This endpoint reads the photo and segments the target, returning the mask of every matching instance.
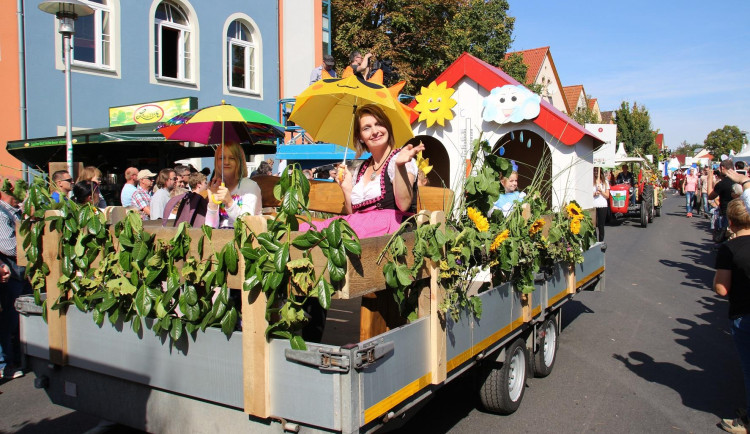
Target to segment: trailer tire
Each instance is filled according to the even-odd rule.
[[[655,215],[656,217],[660,217],[661,215],[661,206],[657,206],[659,207],[655,207]]]
[[[643,201],[640,205],[639,214],[640,212],[640,224],[642,228],[646,228],[648,224],[648,213],[646,208],[647,204]]]
[[[541,331],[544,335],[539,339],[537,351],[534,357],[534,371],[535,377],[546,377],[551,373],[555,363],[558,346],[558,332],[556,320],[553,316],[542,324]]]
[[[500,368],[493,366],[483,366],[482,371],[480,394],[480,400],[484,408],[488,411],[500,414],[511,414],[517,410],[523,398],[527,376],[528,359],[525,342],[518,338],[507,348],[505,360]]]

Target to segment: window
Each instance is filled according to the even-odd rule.
[[[330,0],[322,0],[322,25],[323,27],[322,32],[323,54],[331,54],[331,40],[330,42],[331,30],[330,20],[331,14],[331,4]]]
[[[158,5],[155,14],[154,27],[154,64],[156,77],[186,81],[193,81],[193,66],[192,55],[193,39],[190,24],[184,11],[175,3],[164,1]]]
[[[229,89],[234,91],[257,92],[256,65],[258,65],[256,47],[253,41],[252,34],[247,25],[235,19],[229,26],[227,33],[227,50],[229,58],[227,75]]]
[[[81,0],[95,11],[92,15],[78,17],[76,21],[76,31],[73,37],[73,54],[72,59],[74,65],[106,69],[113,69],[112,48],[112,7],[107,0]]]

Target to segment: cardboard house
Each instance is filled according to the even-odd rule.
[[[574,199],[585,209],[593,207],[593,150],[603,143],[580,125],[537,95],[537,112],[523,118],[500,122],[485,120],[493,107],[487,106],[486,97],[495,96],[503,85],[514,91],[531,93],[503,71],[465,52],[436,78],[431,88],[441,87],[454,90],[450,96],[445,93],[428,96],[429,90],[424,87],[411,106],[416,108],[420,101],[440,101],[447,105],[446,96],[453,100],[450,110],[442,110],[446,115],[434,122],[421,120],[421,114],[411,116],[414,135],[425,144],[424,157],[429,157],[433,168],[428,177],[431,185],[445,185],[456,191],[460,191],[463,176],[469,169],[467,163],[474,139],[487,140],[500,155],[517,163],[519,175],[519,190],[529,186],[537,169],[541,167],[544,182],[551,182],[551,193],[547,199],[554,209]],[[437,114],[441,111],[437,108],[429,108]]]

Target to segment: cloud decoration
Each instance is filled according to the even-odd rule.
[[[483,98],[483,112],[482,117],[485,122],[495,122],[501,124],[512,122],[517,123],[527,119],[532,119],[538,116],[540,112],[540,105],[541,97],[532,92],[522,85],[506,85],[492,89],[489,96]]]

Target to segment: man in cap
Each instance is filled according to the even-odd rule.
[[[125,172],[125,184],[121,191],[121,202],[122,206],[127,207],[132,205],[132,197],[137,188],[136,186],[138,173],[139,173],[138,169],[134,167],[128,167]]]
[[[137,175],[138,187],[132,196],[132,206],[139,210],[143,220],[148,220],[150,216],[150,205],[152,194],[152,190],[156,174],[147,169],[139,171]]]
[[[334,58],[329,54],[323,55],[323,65],[314,68],[311,74],[310,79],[310,85],[322,79],[322,71],[325,69],[331,77],[337,77],[336,72],[334,68],[335,62]]]

